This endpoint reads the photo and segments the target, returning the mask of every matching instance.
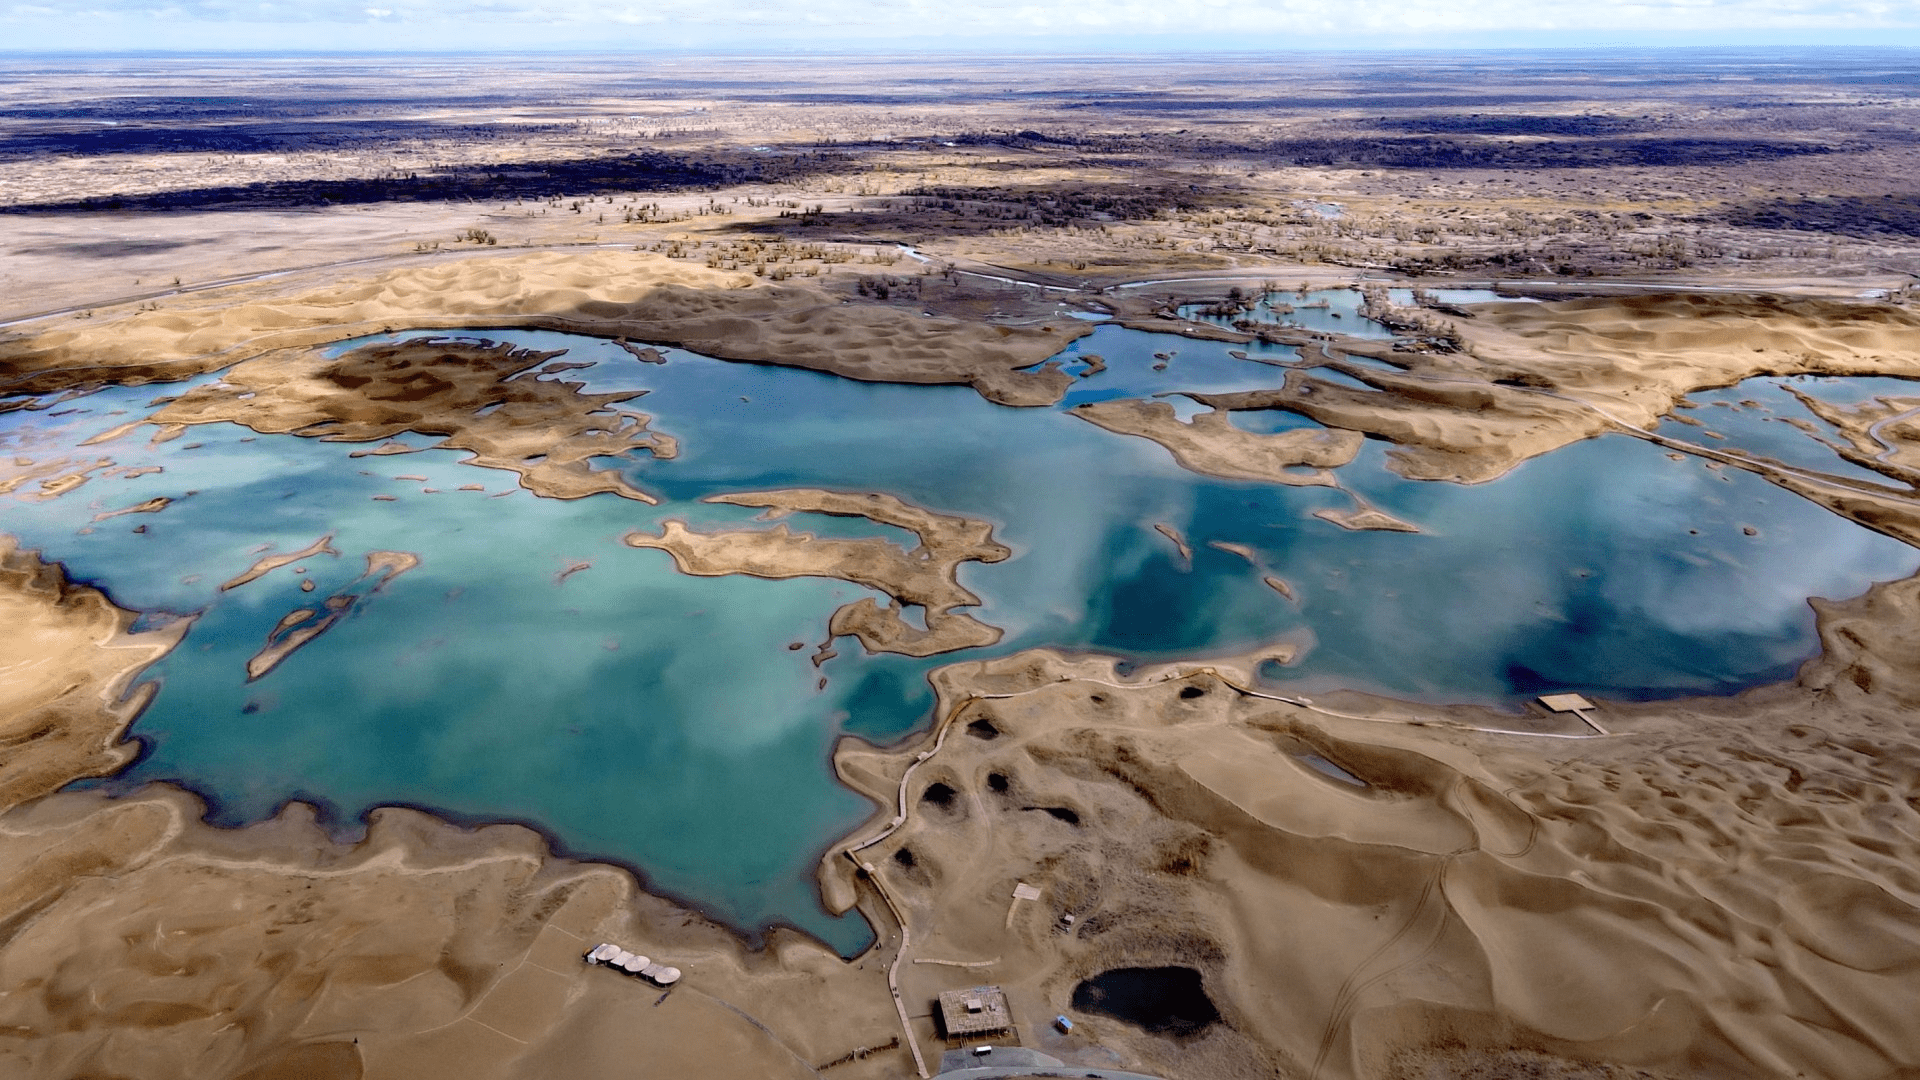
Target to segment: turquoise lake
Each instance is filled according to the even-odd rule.
[[[475,332],[596,364],[556,376],[599,390],[650,390],[630,404],[682,442],[679,458],[608,461],[663,501],[654,507],[606,495],[568,502],[532,497],[513,474],[461,464],[462,451],[351,459],[356,446],[207,425],[153,448],[140,433],[97,449],[122,465],[161,464],[157,475],[97,478],[59,500],[0,502],[0,527],[137,611],[200,614],[181,647],[151,670],[163,689],[133,729],[147,751],[110,789],[171,779],[203,793],[220,825],[260,820],[294,797],[318,803],[345,835],[371,806],[411,803],[466,822],[516,820],[539,826],[567,852],[633,865],[650,884],[747,930],[792,923],[850,954],[871,939],[864,921],[829,917],[818,903],[812,873],[822,851],[866,817],[867,805],[832,779],[827,756],[840,733],[894,740],[928,720],[927,670],[944,663],[1048,645],[1147,659],[1232,652],[1283,639],[1312,646],[1276,683],[1302,691],[1349,685],[1417,699],[1509,703],[1556,689],[1627,699],[1731,691],[1786,677],[1816,648],[1807,596],[1847,597],[1920,568],[1920,554],[1737,470],[1716,470],[1623,435],[1586,440],[1477,486],[1408,482],[1385,470],[1385,445],[1369,441],[1341,481],[1425,533],[1349,533],[1309,514],[1348,501],[1339,492],[1213,480],[1181,470],[1157,444],[1105,432],[1062,411],[1084,400],[1277,385],[1281,371],[1228,356],[1229,346],[1102,325],[1060,357],[1099,353],[1109,365],[1052,409],[995,407],[967,388],[871,385],[798,370],[721,362],[670,349],[666,365],[641,365],[612,343],[545,332]],[[704,494],[797,486],[886,491],[937,510],[990,519],[1015,557],[959,573],[1006,639],[997,646],[922,660],[863,656],[851,639],[818,671],[809,658],[831,611],[868,591],[834,580],[683,577],[664,552],[624,547],[621,535],[679,517],[699,527],[748,522],[756,510],[699,503]],[[265,677],[248,684],[243,666],[282,615],[350,585],[373,549],[414,551],[423,561]],[[138,417],[176,385],[109,389],[44,410],[0,414],[0,452],[39,453]],[[1806,410],[1758,379],[1690,412],[1738,445],[1835,472],[1847,468],[1830,451],[1769,417]],[[343,555],[303,560],[319,590],[304,594],[289,569],[221,594],[267,543],[293,551],[330,532]],[[789,524],[825,535],[911,537],[862,520],[795,514]],[[1795,382],[1816,397],[1858,398],[1861,379]],[[92,522],[93,515],[164,495],[178,500],[163,511]],[[1235,416],[1252,431],[1307,425],[1300,417],[1274,412]],[[1194,548],[1190,566],[1153,524],[1176,527]],[[1262,584],[1266,574],[1288,581],[1297,603]],[[1259,566],[1208,541],[1249,545]]]

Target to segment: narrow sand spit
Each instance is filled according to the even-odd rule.
[[[333,533],[329,533],[303,548],[293,552],[266,555],[259,559],[244,572],[220,585],[221,592],[228,591],[257,580],[273,570],[323,554],[337,556],[341,553],[332,546]]]
[[[1143,437],[1166,447],[1183,468],[1206,475],[1295,486],[1333,487],[1345,491],[1332,470],[1352,462],[1365,438],[1357,431],[1334,428],[1302,428],[1271,435],[1249,432],[1232,425],[1229,406],[1197,414],[1189,421],[1182,421],[1167,402],[1123,399],[1078,405],[1070,413],[1112,432]],[[1315,510],[1313,516],[1353,531],[1367,530],[1420,532],[1418,527],[1368,505],[1349,490],[1355,508]],[[1245,398],[1253,395],[1214,395],[1218,398]]]
[[[0,459],[0,495],[9,495],[30,501],[41,501],[59,497],[84,485],[94,473],[114,468],[115,462],[107,457],[89,461],[63,455],[42,459],[21,455],[11,455]],[[25,486],[36,481],[35,487]]]
[[[1111,432],[1149,439],[1168,449],[1182,467],[1199,474],[1296,486],[1339,486],[1330,470],[1351,462],[1364,439],[1357,431],[1305,428],[1269,435],[1246,431],[1234,426],[1226,410],[1212,409],[1194,416],[1190,421],[1180,421],[1172,405],[1166,402],[1123,399],[1078,405],[1069,413]]]
[[[1158,522],[1153,525],[1154,530],[1160,534],[1173,544],[1183,563],[1190,567],[1192,559],[1192,550],[1186,539],[1176,527],[1168,523]]]
[[[1332,429],[1363,433],[1393,442],[1388,467],[1408,478],[1472,483],[1495,479],[1527,459],[1610,430],[1650,427],[1689,393],[1768,374],[1889,375],[1920,377],[1920,315],[1889,303],[1679,293],[1615,298],[1475,305],[1473,317],[1448,320],[1465,351],[1409,351],[1352,339],[1307,342],[1299,335],[1268,335],[1303,348],[1302,361],[1277,364],[1290,369],[1278,388],[1228,393],[1191,393],[1185,395],[1218,411],[1279,408],[1302,414]],[[1223,461],[1175,445],[1195,437],[1179,435],[1167,444],[1185,466],[1203,473],[1234,477],[1256,456],[1236,448]],[[1358,380],[1363,389],[1313,376],[1320,367]],[[1168,415],[1152,426],[1165,432],[1178,422]],[[1190,427],[1214,423],[1203,413]],[[1391,366],[1354,362],[1357,355]],[[1162,441],[1144,429],[1127,432]]]
[[[1349,508],[1324,508],[1313,510],[1311,516],[1331,523],[1350,531],[1384,531],[1417,533],[1422,531],[1418,526],[1380,510],[1354,496],[1356,505]]]
[[[1702,294],[1664,294],[1618,298],[1476,305],[1475,314],[1450,321],[1466,352],[1405,351],[1350,339],[1316,342],[1319,354],[1279,365],[1289,369],[1280,388],[1184,395],[1215,410],[1183,423],[1160,403],[1114,402],[1074,409],[1075,414],[1107,428],[1160,441],[1186,469],[1229,478],[1300,483],[1269,445],[1231,425],[1224,415],[1238,410],[1285,409],[1309,417],[1342,436],[1363,433],[1393,442],[1388,467],[1408,478],[1472,483],[1495,479],[1525,460],[1591,436],[1619,431],[1755,474],[1867,527],[1920,547],[1920,455],[1910,438],[1920,433],[1920,400],[1894,399],[1849,410],[1802,397],[1810,410],[1837,429],[1838,441],[1802,426],[1846,460],[1902,484],[1892,487],[1785,464],[1738,450],[1675,439],[1650,430],[1662,417],[1699,424],[1673,408],[1689,393],[1767,374],[1879,375],[1920,378],[1920,315],[1887,303]],[[1365,507],[1316,515],[1348,527],[1400,529],[1413,527]],[[1362,389],[1313,376],[1320,367],[1363,382]],[[1392,366],[1357,363],[1351,356],[1365,356]]]
[[[667,520],[658,536],[636,531],[623,538],[629,546],[667,550],[681,572],[701,576],[740,574],[776,579],[809,576],[838,578],[886,593],[897,603],[884,609],[867,597],[842,606],[829,618],[829,636],[854,635],[868,651],[923,656],[998,642],[1002,631],[952,609],[978,605],[981,599],[957,583],[957,566],[964,561],[1000,562],[1012,552],[994,540],[989,522],[932,512],[889,495],[834,492],[817,489],[790,489],[779,491],[715,495],[703,501],[766,508],[776,517],[799,511],[860,517],[913,532],[921,542],[911,552],[883,538],[839,539],[792,532],[782,523],[766,529],[731,529],[697,533],[678,520]],[[901,619],[901,606],[917,606],[924,610],[924,630]]]
[[[1920,397],[1881,397],[1850,407],[1824,402],[1792,386],[1787,388],[1808,410],[1837,430],[1840,441],[1809,433],[1852,464],[1878,472],[1911,487],[1920,488]]]
[[[101,512],[94,515],[92,519],[95,523],[118,517],[135,514],[156,513],[170,505],[174,500],[169,497],[162,496],[152,498],[130,506],[115,510]]]
[[[329,596],[319,608],[299,608],[283,617],[269,633],[263,647],[246,661],[247,680],[251,682],[265,676],[291,655],[327,631],[362,602],[382,590],[390,581],[420,564],[419,557],[409,552],[373,551],[366,555],[367,569],[355,585],[365,585],[363,589]],[[302,589],[312,587],[309,579],[302,582]]]
[[[305,287],[261,283],[175,298],[160,309],[61,322],[0,339],[0,366],[10,373],[0,392],[50,393],[78,386],[180,379],[279,349],[302,348],[393,329],[461,328],[474,326],[538,328],[682,347],[719,358],[801,367],[869,381],[971,385],[990,400],[1011,405],[1046,405],[1060,400],[1073,379],[1054,365],[1032,369],[1093,326],[1068,318],[1038,329],[995,326],[879,305],[848,303],[822,290],[789,284],[754,286],[746,275],[702,268],[648,252],[598,249],[463,258]]]
[[[1261,566],[1261,560],[1257,551],[1249,545],[1227,541],[1209,540],[1206,546],[1238,556],[1256,569]]]
[[[546,497],[572,499],[606,491],[649,504],[657,500],[628,483],[617,471],[592,469],[591,459],[642,450],[663,459],[678,452],[674,438],[648,429],[649,417],[611,407],[643,393],[586,394],[579,383],[532,378],[529,373],[555,355],[499,345],[418,338],[398,343],[362,346],[331,360],[311,348],[278,352],[235,365],[220,382],[193,389],[148,417],[153,424],[239,423],[261,433],[289,433],[339,442],[373,442],[408,432],[445,436],[438,446],[469,451],[471,465],[515,471],[526,488]]]

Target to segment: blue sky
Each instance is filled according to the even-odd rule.
[[[0,0],[0,49],[46,50],[645,48],[850,49],[924,48],[1040,50],[1085,46],[1106,50],[1299,48],[1717,45],[1920,45],[1920,0],[1663,0],[1622,4],[1583,0],[838,0]]]

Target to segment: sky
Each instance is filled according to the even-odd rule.
[[[0,51],[637,49],[1050,51],[1064,48],[1130,52],[1197,49],[1384,48],[1835,45],[1920,47],[1920,0],[1659,0],[1625,4],[1593,0],[0,0]]]

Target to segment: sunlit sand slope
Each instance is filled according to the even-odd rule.
[[[282,283],[255,284],[174,298],[156,309],[31,324],[31,329],[0,335],[0,367],[13,375],[0,390],[42,392],[108,381],[128,383],[180,378],[275,349],[319,344],[384,330],[466,327],[533,327],[675,345],[720,358],[802,367],[870,381],[971,385],[993,401],[1021,405],[1051,404],[1063,395],[1072,378],[1053,366],[1025,372],[1092,327],[1064,317],[1041,328],[1013,328],[921,314],[904,308],[846,302],[821,290],[793,285],[750,286],[752,278],[629,250],[585,249],[435,261],[318,286]]]
[[[917,957],[992,962],[992,976],[1015,987],[1016,1005],[1047,1015],[1067,1009],[1076,982],[1111,967],[1196,968],[1224,1021],[1181,1038],[1153,1036],[1105,1017],[1084,1018],[1078,1030],[1172,1076],[1253,1075],[1270,1069],[1315,1076],[1449,1075],[1528,1053],[1624,1064],[1677,1074],[1871,1077],[1920,1066],[1920,1033],[1906,1013],[1920,992],[1920,745],[1912,726],[1920,580],[1906,580],[1848,602],[1818,604],[1825,653],[1794,683],[1734,699],[1609,708],[1614,739],[1531,738],[1362,720],[1241,693],[1242,679],[1193,664],[1119,677],[1106,662],[1039,653],[944,668],[938,678],[950,716],[945,744],[911,776],[906,825],[862,855],[907,911]],[[842,777],[884,801],[925,743],[886,752],[847,740],[835,758]],[[953,975],[937,965],[906,965],[910,999]],[[1041,901],[1008,905],[1016,880],[1041,887]],[[1356,694],[1333,713],[1376,713]]]
[[[0,534],[0,811],[56,790],[74,778],[112,773],[131,761],[137,749],[120,737],[154,693],[153,684],[134,685],[140,671],[170,650],[188,628],[186,619],[157,630],[133,633],[134,613],[117,608],[99,591],[69,584],[58,567],[42,563],[36,553],[20,551],[14,538]]]

